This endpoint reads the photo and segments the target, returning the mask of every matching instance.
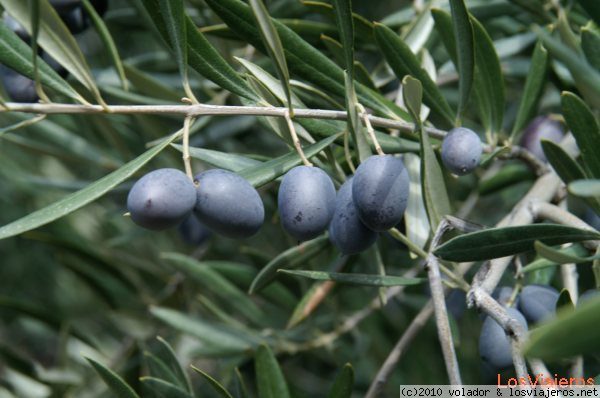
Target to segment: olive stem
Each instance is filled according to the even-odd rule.
[[[186,175],[192,180],[194,179],[191,164],[191,160],[189,148],[190,125],[192,121],[192,117],[189,116],[184,119],[183,132],[183,140],[182,145],[183,147],[182,154]]]
[[[302,161],[305,166],[312,167],[313,165],[306,157],[303,151],[302,146],[295,129],[290,113],[289,109],[285,108],[284,117],[286,122],[295,148]]]
[[[385,155],[376,137],[375,132],[369,119],[369,116],[365,109],[363,105],[359,103],[356,103],[356,106],[360,114],[364,124],[371,139],[374,145],[376,151],[378,155]]]

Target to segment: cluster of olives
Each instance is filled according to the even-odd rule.
[[[7,94],[13,101],[26,103],[33,102],[38,100],[34,81],[1,64],[0,67],[0,79]],[[90,18],[83,6],[81,0],[50,0],[50,3],[55,9],[65,24],[74,35],[82,32],[90,26]],[[29,43],[31,39],[28,33],[22,25],[9,15],[5,13],[3,19],[4,24],[14,32],[24,41]],[[65,78],[68,73],[59,63],[42,50],[40,48],[39,55],[60,75]],[[92,0],[91,3],[99,15],[103,15],[106,11],[108,7],[108,0]]]
[[[556,313],[559,294],[557,290],[550,286],[533,284],[525,286],[515,300],[516,308],[506,308],[508,315],[517,320],[526,331],[529,325],[534,325],[554,317]],[[479,340],[479,349],[480,355],[485,364],[497,370],[508,368],[512,365],[511,345],[509,337],[505,333],[503,328],[492,318],[487,315],[483,323]],[[513,289],[509,287],[498,287],[492,295],[501,305],[506,306],[512,294]],[[600,290],[588,290],[579,297],[578,303],[584,302],[600,294]]]
[[[208,236],[207,228],[226,237],[235,238],[244,238],[254,235],[260,228],[264,220],[264,207],[258,193],[246,180],[234,173],[220,169],[209,170],[198,174],[193,181],[184,173],[177,169],[165,168],[150,172],[137,181],[130,191],[127,200],[127,207],[133,221],[140,226],[153,230],[163,230],[180,224],[180,230],[190,243],[199,243]]]
[[[400,223],[406,210],[409,190],[409,175],[401,159],[392,155],[373,155],[360,164],[354,175],[344,182],[337,193],[333,181],[322,169],[309,166],[297,166],[288,171],[283,177],[278,194],[278,206],[283,229],[298,241],[311,240],[327,230],[331,241],[345,255],[356,254],[370,247],[377,239],[379,233],[394,227]],[[134,222],[141,226],[156,230],[168,228],[185,221],[180,228],[190,243],[201,241],[209,235],[208,230],[230,238],[246,238],[255,234],[260,228],[264,220],[264,206],[257,192],[246,180],[234,173],[225,170],[215,169],[198,174],[193,182],[181,171],[173,169],[160,169],[147,174],[134,185],[128,196],[128,209]],[[481,142],[476,134],[468,129],[456,128],[449,133],[442,146],[442,157],[447,167],[458,174],[464,174],[471,171],[477,166],[481,152]]]

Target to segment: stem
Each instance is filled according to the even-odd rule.
[[[37,103],[33,104],[9,102],[5,104],[9,109],[0,109],[0,113],[10,111],[16,112],[46,114],[98,114],[102,113],[121,114],[139,114],[172,115],[200,116],[205,115],[232,115],[265,116],[285,117],[285,113],[290,111],[285,107],[235,106],[201,104],[187,105],[109,105],[105,107],[97,105],[59,104],[41,104]],[[312,109],[300,109],[296,108],[294,117],[301,118],[311,118],[343,121],[347,119],[347,112],[343,111]],[[398,120],[394,120],[371,115],[367,115],[371,124],[378,127],[394,129],[409,133],[414,133],[414,124]],[[434,138],[441,139],[446,136],[446,131],[430,127],[422,128]]]
[[[352,160],[352,159],[349,146],[349,137],[350,133],[347,129],[344,133],[344,154],[346,161],[353,175],[355,173],[356,169],[356,168]]]
[[[183,143],[182,141],[183,149],[182,154],[185,169],[186,173],[191,180],[194,180],[191,164],[191,160],[189,149],[189,141],[190,125],[192,121],[192,117],[189,116],[184,119],[183,134]]]
[[[305,166],[313,167],[313,165],[306,157],[303,151],[301,143],[298,137],[290,115],[289,109],[286,108],[284,115],[294,146],[302,161]]]
[[[369,116],[365,109],[363,105],[357,102],[356,106],[359,111],[364,124],[371,139],[374,145],[376,151],[378,155],[385,155],[376,137],[375,132],[373,128],[369,119]]]

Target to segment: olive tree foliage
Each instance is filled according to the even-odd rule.
[[[89,28],[77,31],[49,0],[1,0],[0,53],[3,81],[0,106],[0,253],[0,396],[338,397],[394,395],[399,384],[491,384],[501,377],[545,374],[592,380],[600,371],[600,298],[599,216],[600,212],[600,10],[593,0],[430,0],[409,2],[269,0],[112,0],[105,15],[88,0],[77,4]],[[156,169],[178,169],[189,177],[215,167],[247,181],[243,193],[257,189],[264,208],[264,222],[257,233],[243,233],[218,219],[212,232],[192,218],[179,227],[156,231],[142,229],[127,213],[127,195],[135,181]],[[278,191],[283,175],[301,164],[321,169],[343,193],[326,213],[334,222],[320,221],[320,232],[283,229],[278,207],[297,208],[311,193],[307,182],[291,181],[278,205]],[[399,198],[389,229],[376,232],[363,224],[356,198],[384,214],[387,183]],[[360,187],[352,186],[354,172],[373,155],[395,166],[360,175]],[[481,142],[481,158],[477,140],[445,142],[452,151],[443,154],[446,133],[457,127],[473,130]],[[217,209],[248,205],[245,193],[226,202],[213,197]],[[368,187],[376,185],[377,201],[369,202]]]

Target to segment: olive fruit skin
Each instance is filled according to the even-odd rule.
[[[258,193],[247,180],[232,172],[221,169],[211,169],[196,175],[195,180],[197,184],[197,200],[195,208],[195,213],[199,220],[212,230],[226,237],[233,238],[247,238],[257,233],[264,221],[264,206]]]
[[[134,184],[129,193],[127,200],[127,207],[133,221],[142,227],[153,230],[163,230],[179,224],[193,209],[196,202],[196,192],[194,184],[187,175],[179,170],[170,168],[164,168],[155,170],[145,175]]]
[[[210,230],[205,225],[201,223],[192,211],[178,226],[178,231],[181,237],[184,242],[190,245],[200,246],[208,240],[212,234]]]
[[[0,64],[0,79],[7,94],[12,101],[22,103],[30,103],[38,101],[38,96],[35,87],[35,82],[27,77],[20,74],[15,71]]]
[[[356,170],[352,185],[352,195],[360,220],[369,228],[378,232],[387,230],[395,226],[402,220],[407,204],[409,189],[409,176],[402,160],[391,155],[374,155],[362,162]]]
[[[542,148],[541,141],[544,140],[548,140],[557,143],[561,141],[564,135],[564,132],[559,122],[551,119],[547,116],[538,116],[528,125],[523,134],[521,141],[521,145],[541,160],[545,161],[547,160]]]
[[[552,287],[543,285],[527,285],[522,290],[519,297],[518,307],[529,323],[536,323],[554,316],[555,315],[556,305],[559,295],[558,291]]]
[[[491,317],[487,316],[483,323],[479,339],[479,350],[480,356],[485,363],[497,369],[503,369],[512,366],[512,352],[510,339],[506,334],[503,328]],[[509,316],[515,319],[527,330],[527,322],[524,316],[517,310],[513,308],[507,308],[506,310]]]
[[[471,172],[478,166],[482,152],[482,144],[478,135],[471,130],[463,127],[458,127],[450,130],[443,141],[441,149],[441,157],[445,167],[453,173],[459,175],[465,175]]]
[[[353,178],[349,178],[340,188],[336,197],[334,214],[329,227],[330,239],[339,250],[345,255],[355,254],[365,250],[371,246],[377,240],[378,234],[364,225],[358,215],[358,211],[354,203],[352,194]]]
[[[320,168],[305,166],[297,166],[288,171],[283,178],[278,193],[278,207],[283,229],[299,241],[304,241],[314,238],[327,229],[333,215],[335,208],[336,190],[330,177]]]

